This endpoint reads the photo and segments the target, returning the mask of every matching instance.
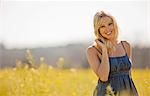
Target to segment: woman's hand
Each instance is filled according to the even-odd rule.
[[[98,47],[102,49],[102,50],[105,49],[107,50],[107,48],[105,44],[101,42],[97,39],[95,39],[95,43],[96,42]]]

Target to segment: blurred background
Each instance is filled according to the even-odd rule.
[[[88,68],[89,66],[86,57],[86,48],[92,44],[95,38],[94,34],[93,23],[93,18],[95,14],[98,10],[105,10],[112,14],[116,18],[119,28],[119,40],[126,40],[132,45],[133,51],[133,68],[150,68],[150,26],[150,1],[146,0],[142,1],[143,0],[119,1],[114,1],[116,0],[108,1],[109,0],[103,1],[95,1],[91,0],[87,1],[58,1],[60,0],[53,1],[43,0],[45,1],[35,0],[30,1],[20,0],[1,0],[0,3],[0,68],[11,67],[15,67],[16,59],[22,60],[24,62],[28,62],[26,59],[26,50],[30,49],[35,59],[36,65],[40,62],[39,58],[41,57],[45,58],[46,63],[52,66],[56,66],[58,62],[63,62],[65,68]]]

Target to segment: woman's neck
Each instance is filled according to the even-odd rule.
[[[111,40],[110,42],[114,45],[112,46],[117,46],[118,43],[119,45],[119,41],[117,40]]]

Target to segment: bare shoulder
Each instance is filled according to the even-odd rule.
[[[88,47],[87,46],[86,51],[88,53],[94,53],[95,51],[95,49],[92,45]]]
[[[127,41],[122,41],[125,47],[129,50],[130,50],[131,46],[129,42]]]
[[[127,41],[122,41],[123,44],[127,53],[128,56],[131,60],[132,56],[132,48],[129,42]]]
[[[93,56],[93,54],[97,55],[101,55],[99,53],[99,49],[96,48],[95,45],[90,45],[90,46],[86,48],[86,53],[88,54],[92,54]]]

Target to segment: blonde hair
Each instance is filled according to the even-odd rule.
[[[94,17],[94,31],[96,38],[99,38],[103,41],[107,48],[109,52],[113,50],[115,50],[114,47],[110,41],[102,37],[102,36],[99,31],[101,30],[99,30],[101,23],[100,25],[100,20],[101,18],[106,16],[111,18],[113,22],[115,33],[115,37],[113,38],[117,40],[118,36],[118,28],[115,18],[111,15],[110,14],[103,11],[100,11],[96,13]]]

